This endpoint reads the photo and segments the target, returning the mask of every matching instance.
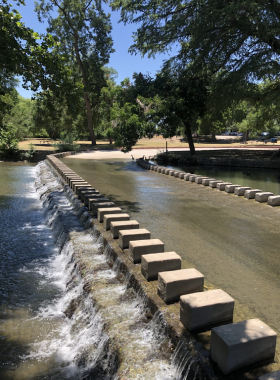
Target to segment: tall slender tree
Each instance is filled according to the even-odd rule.
[[[96,117],[96,108],[102,87],[106,84],[102,68],[108,63],[110,55],[113,51],[113,44],[111,36],[111,30],[110,15],[107,15],[102,8],[102,1],[96,0],[41,0],[35,5],[40,22],[43,18],[47,18],[49,25],[48,31],[56,36],[60,42],[57,52],[62,54],[65,59],[65,63],[70,65],[72,78],[74,82],[81,81],[83,88],[83,95],[87,116],[87,123],[90,136],[93,145],[97,144],[94,130]],[[52,17],[55,10],[59,16]]]

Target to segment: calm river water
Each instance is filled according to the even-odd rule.
[[[280,315],[279,311],[280,289],[280,250],[279,246],[280,208],[272,208],[259,203],[209,188],[141,169],[134,163],[129,160],[85,160],[72,157],[63,160],[66,164],[119,206],[140,223],[140,228],[146,228],[151,232],[152,238],[158,238],[164,241],[166,251],[176,251],[183,259],[183,267],[195,267],[205,275],[207,287],[220,287],[236,299],[235,321],[251,318],[260,318],[280,334]],[[220,173],[206,169],[192,171],[232,182],[280,194],[278,173],[272,174],[268,171],[250,170],[252,176],[245,178],[240,170]],[[279,364],[279,342],[276,360]]]

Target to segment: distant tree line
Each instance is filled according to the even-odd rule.
[[[121,10],[121,22],[135,24],[134,42],[129,51],[152,57],[157,53],[170,51],[171,56],[154,77],[144,73],[134,73],[133,78],[126,78],[120,84],[116,83],[116,70],[107,67],[113,49],[110,16],[104,12],[102,0],[38,0],[35,9],[40,21],[46,19],[48,23],[47,34],[40,36],[22,23],[20,13],[5,0],[0,0],[0,139],[10,133],[16,139],[34,136],[46,136],[56,139],[62,132],[89,139],[94,146],[99,136],[113,139],[116,146],[128,152],[141,136],[153,137],[156,133],[168,138],[179,134],[188,140],[191,155],[195,155],[193,133],[211,134],[214,140],[216,134],[226,130],[243,131],[245,139],[249,131],[252,135],[269,130],[272,134],[279,131],[280,114],[279,101],[280,93],[279,68],[280,42],[279,38],[280,4],[277,0],[206,1],[202,0],[113,0],[111,6],[113,10]],[[32,102],[19,97],[16,88],[16,76],[22,76],[25,87],[33,90],[36,94]],[[14,0],[14,4],[24,6],[24,0]]]

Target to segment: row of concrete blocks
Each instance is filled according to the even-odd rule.
[[[263,203],[267,202],[268,205],[273,206],[280,206],[280,195],[275,195],[271,192],[263,192],[259,189],[252,189],[249,187],[244,187],[240,185],[222,181],[216,179],[179,171],[162,167],[148,163],[143,160],[137,160],[138,165],[145,169],[154,171],[159,173],[168,175],[188,181],[192,182],[213,188],[217,188],[218,190],[227,192],[228,193],[233,193],[238,196],[243,196],[248,199],[254,199],[258,202]]]
[[[65,181],[77,195],[88,207],[92,213],[104,227],[106,231],[110,230],[114,239],[119,239],[119,246],[123,249],[128,249],[129,259],[136,264],[141,262],[141,272],[148,281],[158,279],[158,295],[167,303],[180,301],[180,320],[189,331],[208,330],[212,328],[211,333],[210,354],[212,359],[216,362],[223,373],[228,374],[238,369],[265,359],[273,359],[275,354],[276,340],[276,333],[268,326],[258,319],[244,321],[233,324],[234,299],[221,289],[217,289],[204,292],[204,276],[194,268],[181,269],[181,257],[175,252],[164,252],[164,243],[158,239],[152,239],[148,230],[139,228],[139,223],[134,220],[130,220],[130,216],[117,207],[89,184],[54,156],[48,159]]]

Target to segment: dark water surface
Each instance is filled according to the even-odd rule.
[[[217,287],[226,291],[236,299],[235,321],[251,318],[260,318],[280,333],[280,323],[279,303],[280,299],[280,208],[272,208],[259,203],[199,185],[141,169],[129,160],[85,160],[71,157],[63,160],[67,165],[109,198],[140,223],[140,228],[146,228],[151,232],[152,238],[158,238],[164,241],[166,251],[176,251],[183,259],[183,267],[195,267],[205,275],[207,288]],[[278,192],[279,184],[266,170],[262,172],[264,176],[261,183],[249,178],[242,182],[243,175],[241,171],[233,180],[231,176],[219,174],[219,178],[232,182]],[[201,169],[198,173],[211,175],[206,169]],[[276,360],[279,362],[279,343]],[[217,178],[217,173],[213,171],[213,176]]]

